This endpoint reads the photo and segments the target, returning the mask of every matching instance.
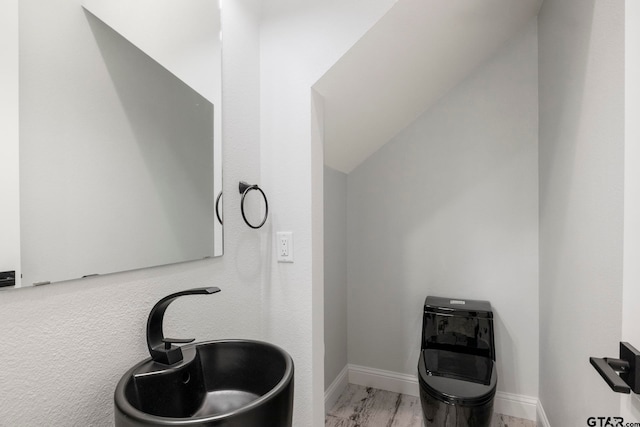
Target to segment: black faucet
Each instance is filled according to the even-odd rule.
[[[183,356],[181,348],[172,344],[193,342],[196,339],[183,339],[165,338],[163,334],[163,319],[166,309],[171,302],[180,296],[204,294],[206,295],[220,292],[220,288],[215,287],[199,288],[182,291],[169,295],[161,299],[151,310],[147,323],[147,343],[149,351],[153,360],[160,363],[170,365],[174,364],[183,360]]]

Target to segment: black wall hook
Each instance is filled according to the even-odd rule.
[[[266,196],[262,189],[256,184],[252,185],[247,184],[246,182],[240,181],[239,184],[239,193],[242,194],[241,205],[241,212],[243,219],[248,226],[254,229],[261,228],[265,223],[267,219],[268,215],[268,201]],[[246,195],[252,190],[259,191],[264,199],[265,205],[265,214],[263,219],[259,225],[254,225],[249,222],[246,217],[244,209],[244,203]]]

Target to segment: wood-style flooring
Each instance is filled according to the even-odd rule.
[[[423,421],[419,397],[410,396],[361,386],[349,384],[334,406],[327,414],[325,420],[325,427],[423,427]],[[535,427],[535,422],[494,413],[492,427]]]

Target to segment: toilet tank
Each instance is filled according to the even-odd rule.
[[[493,321],[493,315],[491,305],[488,301],[468,300],[428,296],[425,301],[424,308],[422,336],[422,349],[437,349],[486,357],[495,361],[495,347]]]

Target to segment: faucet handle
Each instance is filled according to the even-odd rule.
[[[168,350],[170,349],[172,344],[183,344],[190,343],[195,341],[195,338],[186,339],[172,338],[163,338],[162,341],[164,343],[164,347],[167,351]]]

